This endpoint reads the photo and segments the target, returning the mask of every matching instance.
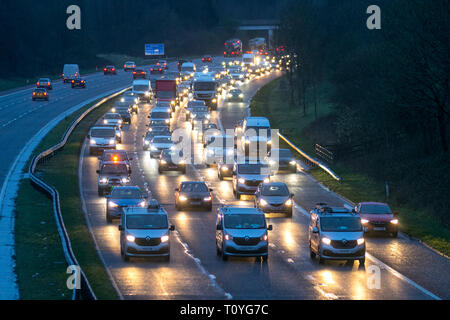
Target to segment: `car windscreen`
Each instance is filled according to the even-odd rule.
[[[136,189],[126,188],[113,188],[112,192],[111,193],[111,197],[109,198],[122,199],[139,199],[141,198],[141,194],[140,190]]]
[[[147,91],[149,90],[149,86],[147,85],[134,85],[133,88],[134,91]]]
[[[290,150],[288,149],[279,149],[278,152],[279,157],[287,158],[291,158],[292,156],[292,154]],[[274,154],[274,152],[271,153]]]
[[[392,212],[388,206],[384,205],[377,205],[363,204],[365,205],[361,205],[360,213],[365,214],[392,214]]]
[[[155,126],[161,126],[166,124],[165,121],[166,120],[156,120],[152,119],[154,120],[150,120],[150,127]]]
[[[168,220],[166,216],[161,214],[127,214],[126,219],[127,229],[168,229]]]
[[[267,165],[259,164],[238,164],[238,172],[241,174],[257,174],[255,175],[264,174],[268,174],[268,167]]]
[[[188,72],[194,72],[194,70],[193,66],[182,66],[181,69],[181,71]]]
[[[286,186],[284,185],[263,185],[261,190],[261,194],[265,196],[288,196],[289,194],[289,192]]]
[[[92,138],[93,137],[99,137],[101,138],[114,137],[115,135],[116,134],[114,129],[92,129],[90,134]]]
[[[155,143],[172,143],[171,137],[155,137],[152,142]]]
[[[193,107],[192,108],[192,112],[196,113],[207,112],[208,112],[208,111],[207,107],[203,106],[195,106]]]
[[[104,174],[126,174],[128,173],[128,169],[126,165],[124,164],[106,164],[102,166],[101,173]]]
[[[246,130],[246,134],[252,134],[256,133],[257,136],[263,136],[261,135],[270,136],[270,127],[264,126],[247,126]]]
[[[202,183],[184,183],[186,184],[182,184],[181,189],[182,192],[207,192],[209,191],[206,185]]]
[[[231,214],[229,215],[225,215],[224,218],[225,228],[230,229],[261,229],[265,228],[265,218],[263,214]]]
[[[321,217],[321,230],[327,232],[357,232],[362,231],[362,227],[361,222],[359,217]]]
[[[216,83],[214,82],[194,82],[194,90],[201,91],[212,91],[216,89]]]
[[[150,118],[157,119],[168,119],[170,118],[170,114],[167,112],[152,112],[150,116]]]
[[[158,91],[156,92],[157,94],[157,98],[174,98],[175,96],[174,92],[172,91]]]
[[[111,114],[107,114],[103,117],[106,119],[121,119],[121,116],[119,114],[115,113]]]
[[[242,93],[242,91],[238,89],[232,89],[234,90],[230,90],[230,93],[234,94],[238,94]]]

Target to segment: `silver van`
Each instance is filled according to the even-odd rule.
[[[256,208],[232,206],[224,206],[219,208],[216,223],[216,247],[217,255],[221,255],[223,260],[227,260],[229,256],[254,257],[262,257],[263,262],[268,260],[268,231],[272,230],[272,225],[267,225],[264,212]]]
[[[79,78],[80,78],[80,73],[78,64],[65,64],[63,68],[62,78],[64,83],[69,82],[72,80]]]
[[[318,203],[314,209],[310,211],[309,234],[309,239],[310,255],[312,259],[319,256],[319,263],[323,263],[326,260],[348,260],[350,261],[359,260],[360,264],[364,266],[366,248],[364,236],[365,229],[363,228],[360,217],[355,212],[344,207],[329,207],[324,203]]]
[[[153,257],[160,256],[164,257],[166,261],[170,261],[170,231],[175,230],[175,226],[169,224],[168,217],[166,210],[159,205],[157,201],[155,199],[150,200],[147,208],[131,207],[124,208],[119,226],[120,236],[120,243],[121,257],[128,262],[130,257]]]

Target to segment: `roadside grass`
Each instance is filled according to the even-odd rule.
[[[384,182],[376,180],[355,167],[339,162],[332,165],[332,170],[342,178],[341,183],[335,180],[320,168],[313,168],[308,172],[317,180],[333,191],[356,203],[363,201],[373,201],[388,202],[394,211],[398,211],[401,231],[413,237],[417,238],[448,256],[450,255],[450,230],[443,225],[435,215],[433,211],[425,207],[419,207],[402,199],[397,199],[393,193],[388,200],[386,199],[385,186]],[[327,118],[333,111],[333,106],[326,103],[328,88],[320,87],[319,116],[316,122],[311,106],[306,117],[303,117],[302,110],[289,110],[289,97],[287,89],[287,80],[285,76],[269,83],[258,91],[251,103],[251,111],[254,116],[265,116],[270,120],[272,128],[283,128],[280,132],[296,145],[310,155],[315,157],[314,141],[311,140],[314,136],[310,131],[317,123]],[[286,147],[286,144],[280,141],[280,147]]]
[[[23,179],[20,184],[16,204],[16,222],[15,226],[16,242],[16,272],[18,276],[20,299],[71,299],[71,290],[67,289],[66,282],[68,275],[66,271],[66,265],[54,217],[51,201],[42,193],[34,188],[28,179]],[[113,102],[107,102],[89,114],[78,126],[73,132],[65,147],[53,157],[37,167],[36,174],[40,175],[46,182],[54,186],[60,192],[61,206],[65,225],[71,240],[73,250],[95,293],[99,299],[117,299],[117,294],[95,249],[94,243],[87,227],[79,196],[78,183],[78,160],[82,142],[90,127],[98,118],[110,108]],[[85,110],[97,102],[93,102],[62,121],[46,136],[33,153],[33,156],[58,142],[69,125]]]

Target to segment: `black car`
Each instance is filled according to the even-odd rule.
[[[135,69],[133,72],[133,79],[146,79],[147,77],[147,75],[145,71],[141,69]]]
[[[120,114],[124,123],[130,124],[131,122],[131,115],[132,109],[127,105],[129,104],[117,101],[114,104],[113,109],[112,107],[111,112]]]
[[[99,161],[99,168],[101,168],[104,162],[123,163],[125,163],[128,167],[130,175],[131,173],[131,160],[133,160],[133,158],[128,156],[128,153],[124,150],[104,150],[102,156],[98,157]]]
[[[49,99],[49,95],[46,89],[42,88],[37,88],[33,90],[32,95],[32,101],[34,101],[38,99],[42,99],[48,101]]]
[[[76,78],[76,79],[71,80],[71,87],[73,88],[77,87],[86,88],[86,81],[84,79],[80,78]]]
[[[181,210],[186,207],[200,207],[204,208],[208,211],[212,211],[212,189],[208,188],[205,182],[199,181],[185,181],[180,184],[179,188],[175,188],[176,206],[176,210]]]
[[[269,151],[266,161],[267,160],[269,164],[272,171],[279,171],[283,170],[295,173],[297,170],[297,163],[290,149],[276,149]],[[278,152],[278,157],[277,155]]]
[[[164,68],[161,66],[159,66],[155,64],[156,65],[151,65],[150,68],[150,73],[153,74],[160,73],[158,74],[163,74],[164,72]]]
[[[108,75],[109,74],[113,75],[117,75],[117,71],[115,67],[111,65],[104,67],[104,75]]]
[[[166,149],[161,152],[159,159],[159,166],[158,171],[159,173],[163,173],[165,171],[179,171],[183,173],[184,175],[186,172],[186,161],[181,157],[179,153],[177,157],[177,151],[175,151],[168,149]]]
[[[153,126],[155,127],[150,127],[149,129],[143,137],[143,150],[149,150],[151,141],[155,136],[167,136],[172,135],[168,126]]]

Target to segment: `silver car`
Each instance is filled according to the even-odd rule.
[[[272,182],[268,183],[263,183],[259,185],[257,190],[255,193],[255,207],[259,208],[266,213],[285,213],[288,217],[292,217],[293,205],[293,200],[294,194],[290,194],[288,188],[285,183],[279,182]]]
[[[91,128],[89,133],[87,137],[89,140],[89,153],[92,155],[97,153],[101,153],[107,149],[116,149],[116,132],[114,128],[103,126],[105,127],[97,126]]]
[[[243,194],[248,195],[254,195],[260,183],[270,183],[270,169],[268,165],[262,162],[247,161],[243,163],[235,163],[233,167],[233,192],[237,200],[239,200]]]
[[[125,208],[121,217],[121,221],[119,226],[120,236],[120,243],[121,257],[128,262],[130,257],[148,257],[163,256],[168,262],[170,259],[170,231],[175,230],[175,226],[169,224],[168,217],[166,210],[160,206],[156,200],[150,200],[147,208],[131,207]]]
[[[173,147],[174,145],[171,136],[154,136],[150,143],[150,158],[155,158],[159,157],[163,149],[164,150],[169,149]]]
[[[123,121],[121,115],[117,113],[107,113],[103,116],[102,120],[102,124],[107,125],[116,125],[120,127],[122,126]]]
[[[333,260],[348,260],[350,261],[359,260],[360,265],[364,265],[366,249],[364,235],[365,230],[362,225],[360,216],[351,210],[344,207],[328,207],[325,203],[320,203],[310,212],[309,237],[310,254],[311,258],[319,257],[319,263],[323,263],[326,259]]]
[[[272,230],[272,225],[267,226],[264,212],[256,208],[251,208],[232,206],[224,206],[219,208],[216,223],[216,250],[218,255],[221,255],[223,260],[227,260],[228,256],[261,257],[263,261],[267,261],[268,257],[268,230]]]

